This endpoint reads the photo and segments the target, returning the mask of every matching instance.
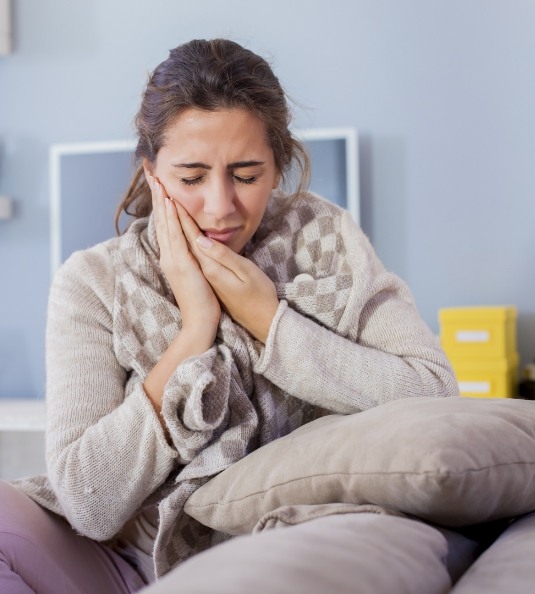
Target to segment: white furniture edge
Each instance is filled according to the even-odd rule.
[[[116,141],[88,142],[60,144],[53,144],[50,148],[50,225],[51,247],[51,274],[53,275],[61,263],[61,195],[60,191],[61,157],[70,154],[83,154],[132,151],[136,148],[136,140],[120,140]],[[293,129],[292,134],[302,141],[327,140],[345,140],[345,150],[347,206],[357,224],[360,224],[359,177],[358,136],[356,128],[344,127],[330,128]]]
[[[8,399],[0,398],[0,431],[44,431],[45,427],[45,401],[42,399]]]

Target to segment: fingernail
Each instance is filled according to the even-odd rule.
[[[199,235],[196,240],[200,247],[204,249],[209,249],[212,245],[213,242],[207,237],[203,235]]]
[[[163,199],[165,200],[166,208],[170,210],[172,205],[171,203],[171,199],[167,197],[167,198]]]

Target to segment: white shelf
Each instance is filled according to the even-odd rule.
[[[0,431],[44,431],[45,427],[45,402],[41,399],[0,399]]]

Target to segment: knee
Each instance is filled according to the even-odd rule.
[[[31,540],[43,520],[39,517],[47,513],[28,497],[12,485],[0,480],[0,540],[4,541],[7,536],[10,540],[14,537]]]

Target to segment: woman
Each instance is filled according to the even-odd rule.
[[[0,578],[3,592],[132,592],[161,576],[190,556],[227,538],[181,513],[185,500],[205,481],[251,451],[321,415],[354,413],[400,397],[456,395],[454,376],[437,340],[420,318],[408,289],[400,279],[386,271],[348,212],[305,191],[308,168],[306,153],[289,131],[289,112],[284,92],[268,64],[259,56],[228,40],[196,41],[178,46],[150,77],[137,118],[139,168],[119,211],[130,209],[136,219],[123,235],[72,256],[57,273],[50,294],[47,334],[47,476],[1,485],[2,525],[8,508],[11,536],[2,536]],[[282,191],[296,165],[302,176],[292,195]],[[31,539],[32,566],[25,551]],[[32,528],[41,524],[40,538]]]

